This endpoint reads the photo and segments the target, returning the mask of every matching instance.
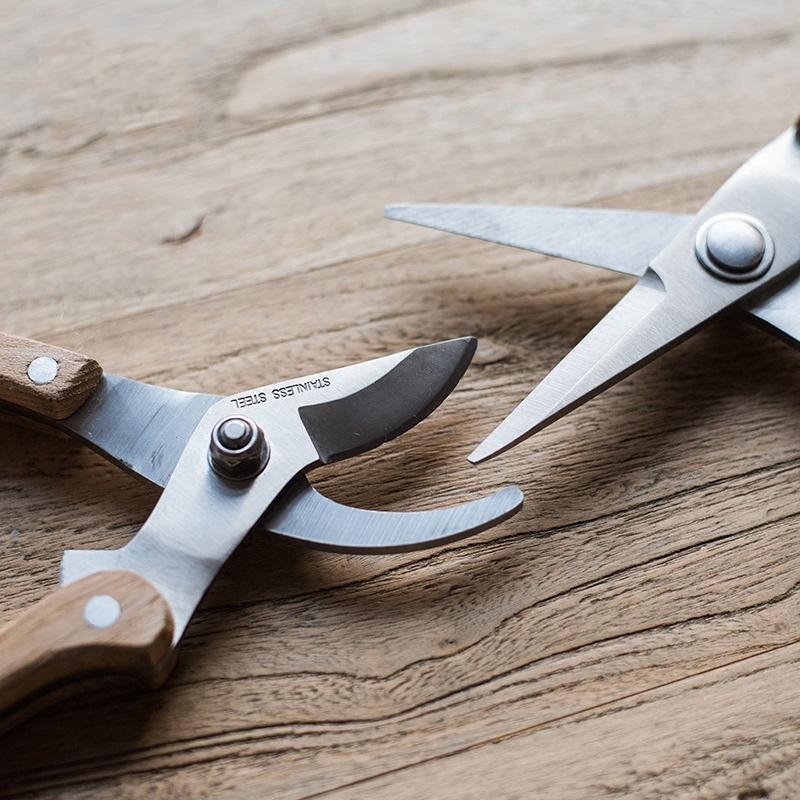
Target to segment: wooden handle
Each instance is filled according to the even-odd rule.
[[[96,361],[74,352],[28,339],[0,334],[0,399],[53,419],[64,419],[76,411],[88,398],[96,387],[102,375],[102,369]]]
[[[131,678],[152,688],[161,685],[168,675],[173,662],[173,624],[171,612],[164,598],[150,582],[132,572],[108,571],[95,574],[55,591],[36,604],[0,631],[0,730],[4,730],[43,706],[74,692],[76,682],[116,676]]]

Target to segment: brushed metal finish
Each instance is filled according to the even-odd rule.
[[[125,470],[162,487],[166,485],[188,440],[206,411],[222,398],[218,396],[181,391],[144,383],[106,372],[94,393],[79,410],[65,420],[51,422],[47,420],[43,421],[82,441]]]
[[[683,228],[653,260],[639,282],[469,456],[473,463],[495,456],[549,424],[672,347],[719,314],[765,288],[769,282],[794,269],[800,261],[800,242],[795,221],[800,215],[800,148],[793,129],[785,132],[749,160],[716,192],[688,227]],[[775,242],[775,255],[769,272],[746,283],[724,282],[698,267],[694,249],[697,232],[710,218],[729,213],[745,214],[762,221]]]
[[[457,204],[420,204],[389,205],[385,210],[387,218],[510,246],[631,275],[642,276],[650,262],[692,219],[691,215],[641,211],[569,208]],[[740,308],[757,322],[764,323],[774,333],[800,348],[800,276],[794,276],[777,288],[770,286],[767,291],[740,303]]]
[[[675,345],[717,315],[738,306],[796,343],[800,337],[800,325],[795,320],[800,299],[800,277],[794,274],[800,260],[800,240],[796,221],[800,216],[800,145],[795,128],[790,128],[745,162],[694,217],[587,209],[453,205],[388,205],[386,216],[641,276],[639,282],[468,457],[474,463],[495,456],[536,432]],[[721,215],[756,220],[764,237],[765,252],[754,272],[746,275],[747,282],[734,282],[730,268],[723,279],[699,268],[694,246],[698,232],[710,220]],[[723,255],[718,241],[718,257],[748,261],[756,252]]]
[[[489,496],[449,507],[423,511],[373,511],[341,505],[321,495],[309,485],[294,481],[290,490],[292,496],[279,499],[268,512],[268,525],[270,530],[292,538],[298,538],[311,547],[322,550],[376,554],[411,551],[445,544],[492,527],[516,513],[522,505],[524,494],[515,486],[507,486]],[[305,531],[302,537],[295,536],[297,530]]]
[[[61,564],[61,581],[64,585],[99,571],[120,569],[134,572],[150,581],[166,599],[173,614],[175,625],[174,642],[179,640],[195,609],[219,570],[239,543],[293,477],[317,464],[319,457],[297,413],[300,405],[309,404],[307,395],[274,398],[271,390],[281,388],[277,385],[262,387],[218,400],[204,413],[179,456],[172,474],[154,510],[134,538],[121,549],[110,551],[66,551]],[[260,401],[248,406],[248,414],[257,425],[269,427],[272,456],[265,470],[249,482],[227,482],[214,472],[207,460],[208,444],[213,428],[250,396]],[[304,382],[314,381],[321,387],[315,391],[314,402],[332,401],[363,389],[388,372],[411,351],[303,378]]]
[[[475,533],[500,522],[518,510],[522,498],[507,488],[488,496],[457,505],[424,512],[390,512],[359,509],[335,502],[315,490],[302,475],[298,474],[257,524],[256,529],[306,542],[313,547],[366,554],[395,552],[436,546]],[[220,397],[157,386],[106,373],[95,393],[80,410],[66,420],[58,421],[37,417],[41,422],[55,427],[86,444],[128,472],[160,487],[166,486],[181,453],[203,415]]]
[[[397,354],[297,379],[294,385],[313,386],[312,397],[305,391],[291,395],[282,390],[287,382],[265,386],[220,399],[209,406],[189,436],[156,507],[134,538],[121,549],[110,551],[67,551],[62,559],[61,578],[63,585],[103,570],[129,570],[147,579],[163,594],[174,616],[176,644],[194,611],[218,571],[249,530],[296,477],[322,461],[300,416],[299,409],[347,398],[377,384],[420,347]],[[213,470],[207,458],[209,440],[215,427],[235,409],[245,406],[253,423],[269,431],[271,457],[264,471],[249,481],[226,481]],[[408,386],[407,419],[396,418],[396,434],[408,428],[408,419],[417,419],[420,407],[429,402],[429,389],[422,381],[419,387]],[[460,515],[451,513],[449,528],[437,530],[437,536],[450,536],[459,525],[454,522]],[[518,496],[504,498],[504,506],[519,507]],[[193,407],[201,403],[184,397],[175,401]],[[419,542],[405,537],[404,547],[419,546]],[[380,406],[388,397],[373,396],[371,400]],[[384,527],[385,541],[398,534]],[[383,438],[374,440],[376,445],[393,436],[389,430]],[[486,524],[486,515],[478,524]]]
[[[420,204],[388,204],[383,211],[387,218],[445,231],[641,277],[652,258],[692,221],[691,215],[605,209],[562,208],[537,206],[521,207],[485,204]]]
[[[800,277],[792,277],[787,283],[774,291],[770,291],[766,296],[759,296],[750,300],[748,310],[752,320],[793,346],[800,348]]]

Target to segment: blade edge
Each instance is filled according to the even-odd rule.
[[[512,247],[636,276],[644,274],[648,264],[692,219],[691,215],[629,210],[480,204],[420,204],[390,204],[383,209],[386,218]]]
[[[490,495],[453,506],[425,511],[379,511],[362,509],[340,504],[321,494],[307,483],[296,480],[260,522],[264,530],[303,542],[321,550],[362,554],[381,554],[406,552],[443,545],[487,529],[511,517],[522,507],[524,496],[517,486],[507,486]],[[318,529],[320,534],[298,536],[297,529],[302,525]]]

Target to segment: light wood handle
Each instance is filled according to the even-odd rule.
[[[88,399],[102,377],[102,369],[96,361],[74,352],[32,340],[0,333],[0,399],[53,419],[63,419],[71,415]]]
[[[46,705],[74,692],[85,687],[83,683],[112,676],[130,678],[154,689],[166,680],[173,663],[173,624],[171,612],[164,598],[150,582],[132,572],[108,571],[95,574],[53,592],[30,608],[0,631],[0,730],[4,730]]]

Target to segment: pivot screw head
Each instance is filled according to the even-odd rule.
[[[745,220],[728,218],[716,221],[708,230],[706,242],[709,255],[721,268],[737,273],[750,271],[760,263],[766,250],[766,243],[760,231]]]
[[[764,225],[758,219],[742,214],[721,214],[710,219],[699,229],[695,245],[697,257],[705,268],[715,276],[734,281],[749,281],[763,276],[771,265],[774,255],[774,244]]]
[[[269,458],[269,447],[262,429],[252,420],[243,416],[232,416],[219,421],[212,431],[209,449],[209,461],[215,472],[227,479],[240,480],[252,479],[264,469]]]
[[[247,421],[241,418],[234,417],[223,421],[219,427],[219,439],[223,446],[232,450],[237,450],[245,446],[252,434],[252,425]]]

